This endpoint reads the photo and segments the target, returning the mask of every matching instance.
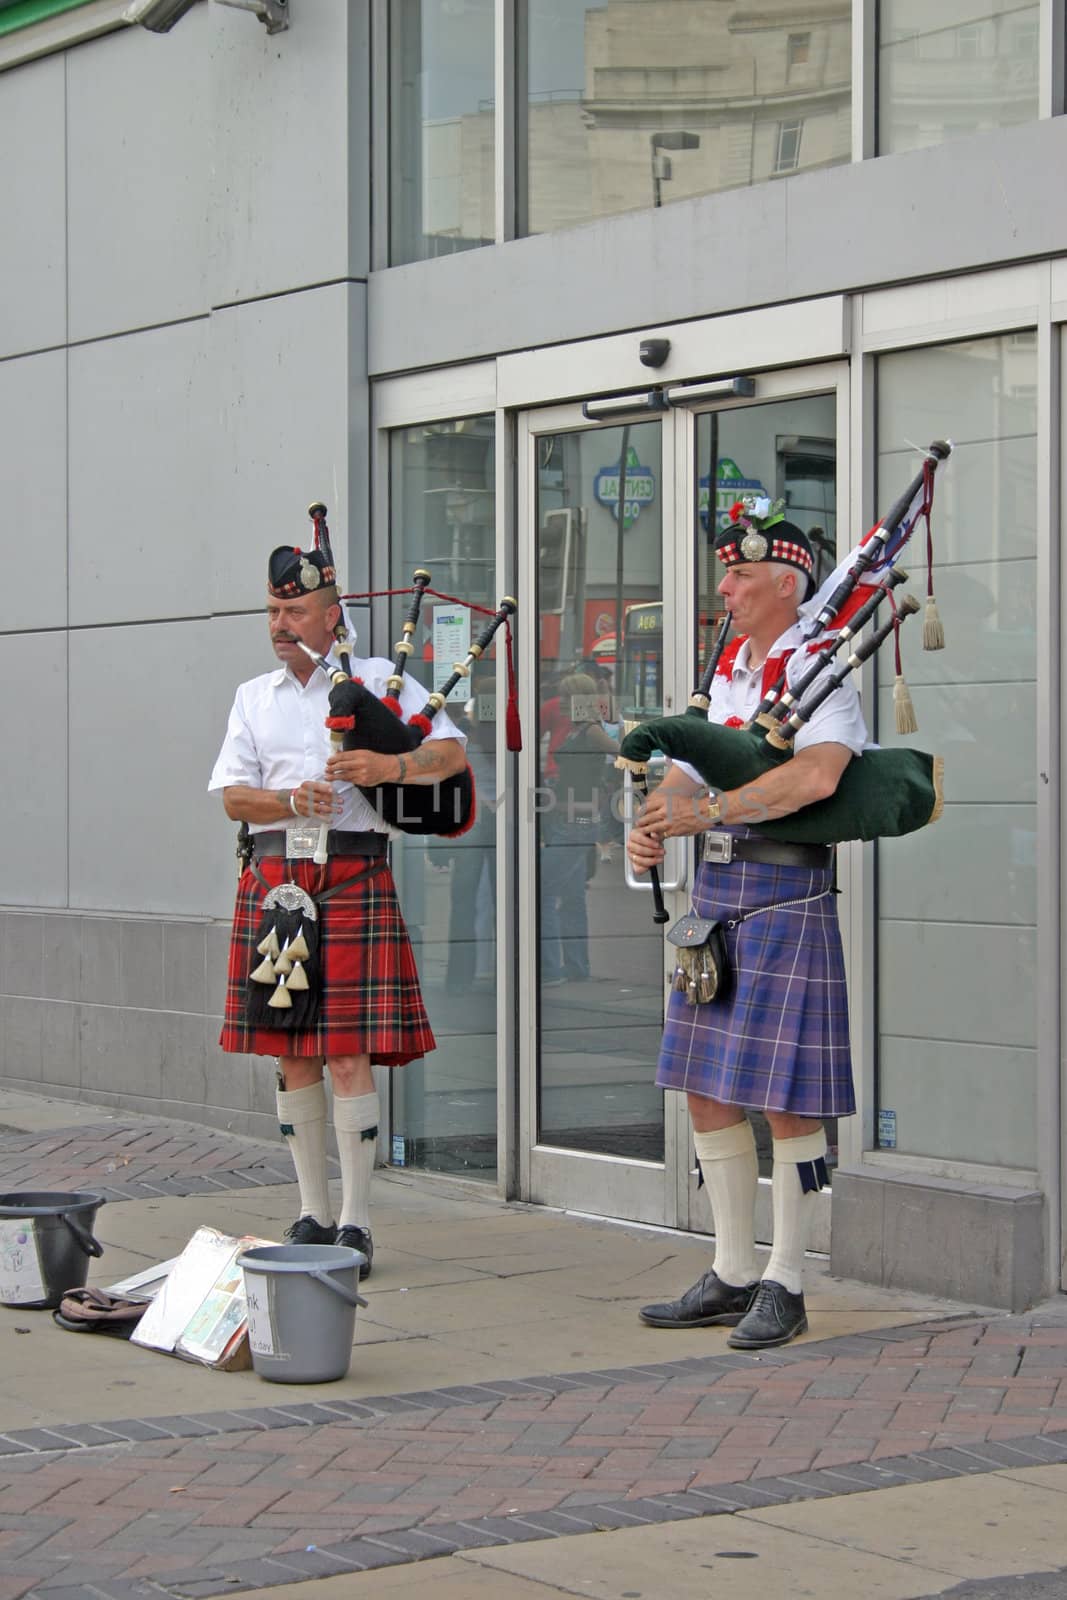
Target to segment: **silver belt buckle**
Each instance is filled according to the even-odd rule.
[[[729,864],[733,858],[734,839],[732,833],[712,830],[705,833],[704,838],[704,853],[703,858],[705,862],[716,864]]]
[[[286,858],[299,860],[312,859],[318,845],[320,826],[305,823],[291,825],[286,828]]]

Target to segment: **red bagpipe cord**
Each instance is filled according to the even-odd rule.
[[[510,618],[504,618],[507,686],[507,698],[505,716],[505,735],[507,751],[516,753],[522,750],[522,735],[517,700],[517,690],[513,654],[513,644]],[[422,592],[450,603],[464,606],[469,610],[491,618],[497,615],[497,611],[427,587]],[[403,588],[345,594],[340,597],[345,601],[393,597],[414,593],[411,586]],[[418,718],[412,718],[416,726],[421,725]],[[394,708],[399,715],[399,705]],[[422,731],[428,732],[428,724]]]

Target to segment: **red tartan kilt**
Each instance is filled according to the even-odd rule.
[[[308,1057],[369,1054],[373,1065],[399,1066],[436,1048],[423,1002],[413,952],[402,917],[391,872],[385,861],[320,907],[322,998],[317,1025],[301,1033],[249,1027],[245,1011],[248,975],[261,958],[255,951],[265,892],[251,871],[246,870],[239,881],[231,941],[225,1016],[219,1044],[228,1052]],[[292,881],[313,895],[347,879],[368,864],[357,858],[333,858],[323,870],[312,862],[266,857],[257,864],[272,888],[282,881]]]

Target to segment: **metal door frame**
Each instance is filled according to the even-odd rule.
[[[532,1202],[662,1226],[709,1231],[708,1207],[691,1174],[692,1137],[683,1094],[666,1095],[664,1165],[538,1144],[538,951],[536,941],[526,937],[518,950],[518,1061],[516,1174],[518,1197]],[[696,562],[691,557],[691,528],[699,466],[694,454],[698,414],[833,393],[836,400],[838,549],[849,549],[851,518],[849,455],[850,379],[848,361],[840,359],[776,371],[745,373],[756,380],[755,396],[709,403],[696,396],[686,403],[683,379],[673,379],[674,403],[663,413],[634,413],[632,421],[659,418],[662,424],[662,493],[665,703],[676,712],[685,708],[695,658]],[[517,525],[521,704],[524,726],[534,731],[538,724],[535,688],[538,631],[536,608],[536,442],[539,434],[615,426],[617,421],[590,422],[577,401],[520,410],[516,414]],[[532,802],[518,807],[517,928],[535,926],[537,885]],[[849,892],[859,847],[846,845],[839,852],[842,935],[849,967],[862,951],[859,908]],[[536,735],[532,733],[518,762],[519,795],[533,796],[537,771]],[[830,1196],[821,1196],[811,1246],[823,1251],[829,1248]],[[756,1229],[760,1239],[770,1238],[770,1180],[760,1180]],[[842,1140],[842,1159],[852,1159],[861,1118],[846,1120]],[[689,885],[666,897],[673,918],[686,910]],[[574,360],[585,363],[591,392],[598,390],[587,347]]]

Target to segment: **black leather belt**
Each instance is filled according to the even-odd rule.
[[[749,861],[773,865],[806,867],[811,870],[830,869],[834,847],[827,845],[796,843],[753,837],[739,837],[727,831],[710,831],[704,835],[704,860],[713,865],[724,865],[736,861]]]
[[[385,857],[389,840],[385,834],[374,831],[331,830],[327,834],[327,851],[330,857]],[[255,851],[260,856],[287,856],[287,838],[285,830],[257,832],[253,836]]]

